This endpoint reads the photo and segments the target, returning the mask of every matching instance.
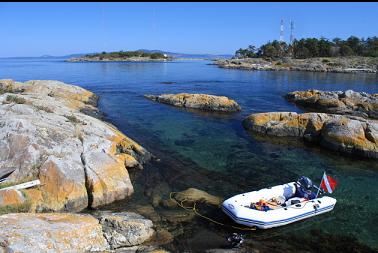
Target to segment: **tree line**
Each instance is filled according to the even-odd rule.
[[[140,57],[148,57],[152,59],[163,59],[167,58],[164,54],[156,52],[157,53],[152,53],[141,51],[143,50],[139,50],[137,51],[127,51],[109,52],[105,52],[94,54],[89,54],[84,57],[86,57],[90,58],[99,57],[103,59],[121,58]]]
[[[321,39],[313,38],[306,38],[298,40],[294,40],[292,44],[275,40],[267,43],[258,48],[253,45],[249,45],[246,49],[241,48],[235,52],[235,58],[275,58],[290,57],[302,59],[316,57],[329,57],[352,56],[359,56],[378,57],[378,37],[369,37],[366,39],[361,39],[355,36],[351,36],[345,40],[339,38],[335,38],[331,40],[322,37]]]

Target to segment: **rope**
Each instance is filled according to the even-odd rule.
[[[185,199],[180,202],[178,202],[174,197],[173,199],[172,195],[178,193],[176,192],[171,192],[169,196],[170,198],[170,200],[172,200],[177,203],[177,205],[187,211],[191,211],[196,215],[207,220],[211,222],[222,226],[229,227],[235,229],[246,231],[252,231],[256,230],[256,227],[241,227],[230,225],[225,224],[221,222],[215,220],[200,213],[197,208],[196,205],[198,203],[194,202],[193,206],[189,206],[189,207],[184,205]]]

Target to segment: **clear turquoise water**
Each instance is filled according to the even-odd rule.
[[[289,235],[308,237],[312,229],[319,229],[324,232],[342,236],[347,235],[356,238],[365,245],[378,249],[378,163],[374,161],[344,156],[293,140],[260,137],[246,133],[241,125],[241,120],[250,113],[270,111],[302,111],[292,104],[285,101],[282,96],[289,91],[310,89],[329,90],[343,90],[350,89],[372,93],[378,93],[378,76],[374,74],[349,74],[294,72],[269,72],[232,70],[220,69],[206,61],[155,63],[67,63],[60,59],[51,60],[41,59],[0,59],[0,79],[9,78],[21,81],[36,79],[53,79],[81,86],[94,92],[100,96],[99,107],[106,115],[106,119],[113,123],[122,131],[143,145],[161,159],[160,163],[147,165],[143,172],[131,172],[135,180],[136,195],[130,200],[118,202],[111,206],[116,209],[132,209],[134,205],[151,203],[149,191],[158,191],[165,199],[170,190],[182,190],[192,186],[222,197],[229,197],[238,193],[295,180],[300,175],[306,175],[318,182],[324,170],[333,175],[340,182],[334,196],[338,201],[333,212],[282,228],[248,234],[252,240],[260,241],[259,236],[277,239]],[[208,113],[199,113],[152,102],[144,98],[143,94],[176,93],[179,92],[203,93],[227,96],[236,100],[242,107],[242,112],[228,115]],[[224,236],[231,232],[218,226],[210,225],[205,221],[197,219],[184,225],[161,224],[171,231],[176,231],[178,226],[186,233],[177,233],[176,240],[167,248],[197,250],[220,246]],[[165,213],[161,207],[155,207],[157,213]],[[221,219],[227,219],[215,211],[214,215]],[[210,237],[214,245],[205,243]],[[172,84],[165,84],[161,82],[175,82]]]

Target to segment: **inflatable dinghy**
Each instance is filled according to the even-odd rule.
[[[237,195],[226,200],[222,204],[222,210],[233,220],[237,223],[242,225],[264,229],[281,226],[331,211],[334,207],[336,203],[336,199],[326,196],[318,197],[314,194],[312,199],[303,198],[299,193],[301,185],[297,181],[289,183],[242,194]],[[309,188],[307,187],[307,192]]]

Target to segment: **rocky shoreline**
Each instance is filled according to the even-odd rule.
[[[97,111],[93,104],[96,96],[91,92],[76,86],[69,85],[56,81],[41,81],[37,80],[21,83],[10,80],[0,80],[1,90],[5,91],[0,97],[0,144],[1,148],[0,159],[0,177],[8,175],[6,184],[15,184],[32,179],[37,179],[41,180],[41,186],[36,189],[28,189],[23,192],[31,200],[31,211],[80,211],[86,208],[101,206],[126,197],[133,193],[133,187],[128,174],[128,169],[141,167],[151,156],[149,152],[119,131],[110,124],[83,113],[83,111]]]
[[[0,183],[0,222],[2,229],[0,237],[0,252],[63,252],[110,251],[114,249],[127,247],[128,252],[154,252],[154,247],[137,246],[154,236],[153,223],[139,214],[126,212],[116,213],[100,211],[93,214],[78,214],[65,212],[78,212],[88,208],[92,209],[124,199],[133,194],[134,190],[128,171],[130,169],[140,169],[152,156],[148,151],[119,131],[116,127],[93,116],[100,115],[96,106],[98,97],[91,92],[79,87],[56,81],[44,80],[34,80],[23,83],[10,80],[0,80],[0,178],[7,179]],[[42,183],[35,187],[20,190],[14,189],[5,190],[1,189],[37,179]]]
[[[234,69],[253,70],[282,71],[282,70],[291,71],[300,71],[323,72],[348,73],[378,73],[378,58],[368,57],[335,57],[333,58],[317,58],[299,59],[285,58],[278,60],[270,60],[259,58],[233,59],[219,60],[214,61],[214,64],[222,68]]]
[[[224,96],[218,96],[203,94],[196,94],[180,93],[178,94],[173,94],[151,95],[145,95],[145,97],[149,99],[154,101],[179,107],[189,108],[202,110],[206,111],[227,112],[236,112],[241,110],[241,107],[237,103],[237,102]]]

